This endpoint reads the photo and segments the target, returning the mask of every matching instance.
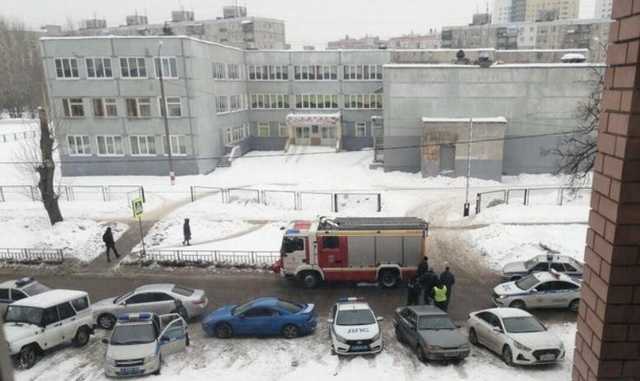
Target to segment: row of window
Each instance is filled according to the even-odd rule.
[[[288,80],[288,65],[247,65],[248,78],[251,80]]]
[[[118,135],[101,135],[96,137],[96,152],[98,156],[123,156],[125,153],[123,137]],[[137,135],[135,136],[129,136],[130,152],[131,156],[154,156],[158,154],[156,143],[156,137],[149,135]],[[67,135],[68,150],[69,156],[90,156],[92,153],[92,149],[89,136],[83,135]],[[172,155],[181,155],[183,156],[187,154],[186,141],[186,136],[182,135],[170,135],[170,147]],[[166,137],[163,137],[164,148],[164,152],[168,152],[169,148]]]
[[[223,79],[238,80],[242,79],[241,66],[242,65],[236,64],[212,63],[213,73],[213,79]]]
[[[324,139],[334,139],[336,132],[334,127],[322,127],[313,125],[311,126],[295,127],[294,130],[295,137],[299,139],[305,139],[309,138],[313,135],[319,135]],[[271,130],[271,122],[257,122],[257,137],[272,137]],[[354,128],[356,137],[364,137],[368,136],[367,129],[367,123],[363,121],[356,122]],[[288,137],[289,135],[288,126],[284,123],[278,123],[277,137]]]
[[[238,143],[246,138],[250,135],[249,124],[244,122],[241,126],[234,127],[230,127],[225,130],[224,139],[224,143],[228,145]]]
[[[238,95],[224,96],[215,96],[216,112],[217,114],[224,113],[242,111],[248,109],[248,103],[246,94],[236,94]]]
[[[137,97],[135,98],[125,98],[126,114],[127,118],[147,118],[152,117],[152,97]],[[116,98],[92,98],[91,101],[93,112],[93,116],[97,118],[106,118],[117,117],[120,115]],[[62,103],[63,115],[68,118],[81,118],[86,116],[83,98],[62,98]],[[165,110],[168,110],[168,117],[174,118],[183,117],[181,101],[181,97],[165,97],[165,105],[162,104],[162,98],[157,98],[158,109],[161,116],[165,116]]]
[[[86,77],[89,79],[112,79],[114,76],[111,57],[89,57],[85,59]],[[119,59],[121,78],[134,79],[148,78],[148,71],[145,57],[124,57]],[[56,77],[59,79],[76,79],[80,78],[78,58],[55,58]],[[161,74],[166,79],[178,79],[177,61],[175,57],[157,57],[152,60],[154,60],[154,76],[158,78]]]
[[[287,109],[290,107],[289,102],[289,98],[288,94],[251,94],[251,109]]]
[[[366,94],[350,95],[344,94],[344,109],[383,109],[383,94]]]

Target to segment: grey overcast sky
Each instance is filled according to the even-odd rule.
[[[304,44],[324,46],[327,41],[340,38],[347,34],[351,36],[378,35],[383,38],[412,32],[423,33],[430,29],[450,25],[462,25],[470,22],[472,14],[478,9],[482,11],[487,7],[487,0],[282,0],[239,0],[240,5],[246,5],[250,15],[285,19],[288,42],[298,47]],[[45,24],[65,24],[69,18],[76,23],[82,19],[94,17],[105,18],[110,26],[124,24],[125,16],[137,12],[148,16],[150,22],[157,23],[168,19],[171,11],[181,7],[194,10],[198,19],[214,18],[221,15],[223,5],[233,4],[234,0],[1,0],[0,15],[21,20],[30,28],[36,29]],[[594,0],[582,0],[580,17],[593,17]],[[493,0],[488,0],[490,11]]]

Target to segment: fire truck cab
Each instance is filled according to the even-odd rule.
[[[377,282],[384,287],[395,287],[399,281],[414,278],[417,266],[425,255],[425,244],[428,233],[428,223],[419,218],[405,217],[337,218],[331,219],[322,217],[316,221],[293,221],[285,231],[281,248],[281,258],[274,266],[274,270],[282,273],[285,277],[299,280],[306,288],[315,288],[321,281],[330,282],[340,281],[363,282]]]

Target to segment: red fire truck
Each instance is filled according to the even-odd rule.
[[[421,219],[409,217],[376,218],[337,218],[331,219],[322,217],[316,221],[294,221],[284,233],[281,250],[281,258],[273,267],[274,271],[282,273],[285,277],[300,280],[305,287],[310,288],[316,287],[321,281],[379,282],[383,287],[395,287],[399,281],[414,278],[417,266],[425,255],[425,244],[428,233],[428,223]]]

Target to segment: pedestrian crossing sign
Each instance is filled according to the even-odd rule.
[[[132,200],[132,204],[133,216],[135,218],[141,217],[143,213],[143,199],[139,197]]]

